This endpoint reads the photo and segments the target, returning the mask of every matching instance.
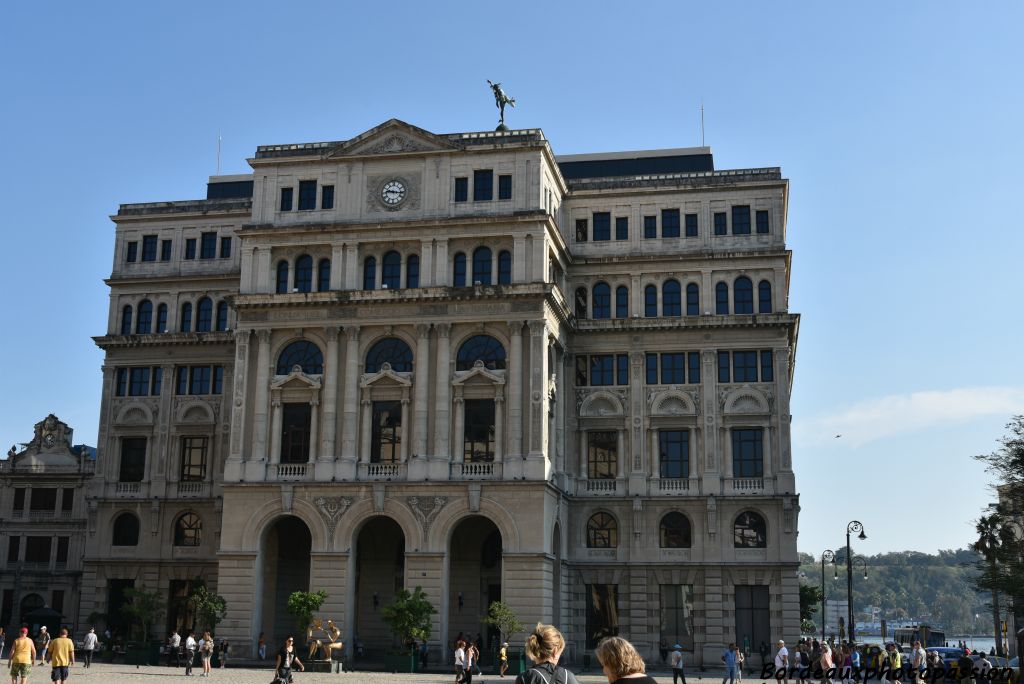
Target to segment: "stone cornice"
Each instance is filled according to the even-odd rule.
[[[224,332],[189,333],[171,333],[132,335],[116,335],[94,336],[92,339],[97,346],[105,350],[121,348],[159,346],[206,345],[227,345],[234,346],[234,331],[226,331]]]

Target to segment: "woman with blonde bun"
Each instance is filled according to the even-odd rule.
[[[538,623],[532,633],[527,637],[525,649],[527,656],[535,663],[531,668],[517,676],[515,684],[578,684],[574,675],[563,667],[558,665],[558,661],[565,648],[565,641],[561,633],[554,626]]]
[[[641,656],[629,641],[619,637],[608,637],[600,642],[595,651],[596,656],[609,683],[626,682],[630,684],[657,684],[655,680],[645,674],[645,664]]]

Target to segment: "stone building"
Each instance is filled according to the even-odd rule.
[[[34,434],[31,442],[12,447],[0,466],[0,549],[6,551],[4,570],[0,575],[0,623],[10,634],[15,627],[27,623],[34,631],[43,623],[56,628],[59,622],[72,624],[77,617],[80,593],[87,518],[85,491],[94,473],[95,451],[86,445],[73,445],[71,428],[51,414],[34,426]],[[43,618],[38,611],[47,608],[53,611],[52,619]]]
[[[798,503],[790,456],[789,403],[799,317],[788,312],[790,255],[785,242],[788,184],[777,167],[716,171],[708,147],[557,157],[539,129],[437,135],[394,119],[346,141],[259,146],[247,175],[211,177],[204,200],[122,205],[117,213],[108,334],[95,339],[106,352],[99,438],[101,471],[93,493],[81,615],[111,608],[127,585],[183,596],[198,576],[226,596],[230,611],[218,630],[244,655],[261,631],[277,641],[292,627],[284,606],[291,591],[324,589],[330,594],[322,610],[373,653],[394,645],[380,614],[399,588],[422,586],[435,607],[433,646],[439,649],[459,632],[488,634],[480,618],[490,601],[503,599],[527,622],[552,621],[565,631],[576,659],[602,635],[619,632],[651,655],[662,638],[716,663],[724,642],[797,638],[799,627],[796,538]]]

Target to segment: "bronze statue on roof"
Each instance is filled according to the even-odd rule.
[[[515,99],[508,96],[501,87],[501,83],[493,83],[488,79],[487,81],[493,92],[495,99],[496,105],[499,109],[500,113],[500,119],[498,127],[495,130],[501,131],[508,130],[504,121],[504,113],[506,104],[511,105],[514,109],[515,105]]]

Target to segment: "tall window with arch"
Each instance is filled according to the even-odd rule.
[[[690,548],[692,544],[691,526],[688,518],[680,512],[674,511],[665,515],[660,522],[660,548],[678,549]]]
[[[686,288],[686,316],[695,316],[700,314],[699,293],[699,286],[695,283],[689,283]]]
[[[376,259],[372,255],[365,258],[363,266],[363,290],[374,290],[376,287]]]
[[[133,547],[138,545],[140,526],[139,520],[133,513],[125,512],[117,516],[114,521],[112,533],[112,546]]]
[[[628,318],[629,314],[629,296],[628,289],[625,285],[616,287],[615,318]]]
[[[479,247],[473,251],[473,283],[483,285],[492,285],[492,253],[490,249],[486,247]]]
[[[166,304],[162,303],[158,305],[157,310],[156,327],[155,332],[160,333],[164,333],[168,332],[168,308]]]
[[[302,255],[296,260],[295,271],[294,289],[299,292],[307,293],[312,291],[313,279],[313,258],[309,255]]]
[[[506,250],[501,250],[498,256],[498,284],[503,285],[511,284],[512,280],[512,254]]]
[[[228,305],[226,301],[221,301],[217,303],[216,316],[216,330],[220,332],[227,331],[228,327]]]
[[[145,299],[140,302],[138,308],[138,312],[136,324],[136,334],[149,334],[152,329],[152,318],[153,308],[151,300]]]
[[[734,313],[739,314],[754,314],[753,287],[751,280],[745,276],[741,276],[734,281]]]
[[[208,297],[202,297],[199,301],[197,305],[196,328],[196,332],[211,332],[213,324],[213,305],[212,300]]]
[[[321,292],[325,292],[330,290],[331,264],[330,259],[323,258],[318,262],[317,275],[317,290]]]
[[[615,431],[589,431],[587,435],[587,478],[591,480],[604,479],[616,479],[618,472],[618,465],[617,450],[618,436]]]
[[[575,290],[574,305],[574,312],[577,319],[584,320],[588,318],[588,295],[586,287],[580,287]]]
[[[645,317],[658,317],[657,287],[654,285],[646,285],[644,291],[644,301]]]
[[[605,512],[599,512],[591,516],[587,523],[586,535],[588,548],[617,548],[618,542],[617,522],[613,516]]]
[[[766,522],[760,514],[750,511],[746,511],[737,516],[734,522],[734,548],[767,548]]]
[[[665,281],[662,288],[662,315],[668,317],[678,317],[682,315],[681,302],[681,294],[680,283],[674,279],[670,279]]]
[[[728,285],[724,282],[717,283],[715,292],[716,296],[716,315],[729,315],[729,298]]]
[[[372,401],[372,428],[370,462],[375,463],[398,463],[401,459],[402,405],[400,401]]]
[[[771,283],[766,280],[759,281],[758,290],[758,313],[773,313]]]
[[[174,546],[181,547],[196,547],[201,544],[202,530],[202,523],[199,517],[193,513],[189,512],[180,516],[175,522],[174,535]]]
[[[186,302],[182,304],[179,325],[180,332],[186,333],[191,332],[192,320],[192,314],[193,308],[191,303]]]
[[[405,286],[408,288],[420,288],[420,260],[418,255],[412,254],[407,257],[406,264],[406,281]]]
[[[121,335],[128,335],[132,334],[133,308],[131,305],[126,305],[122,308],[121,325]]]
[[[382,288],[393,289],[399,289],[401,286],[401,255],[396,251],[392,250],[385,253],[382,259]]]
[[[592,293],[593,319],[606,319],[611,318],[611,288],[606,282],[600,282],[594,285]]]
[[[371,346],[366,355],[364,371],[368,373],[376,373],[380,371],[385,363],[390,364],[391,369],[396,372],[413,372],[413,352],[407,343],[398,337],[388,337],[378,341]]]
[[[466,285],[467,266],[466,255],[462,252],[457,252],[453,258],[453,287],[465,287]]]
[[[276,370],[277,375],[289,375],[295,366],[299,366],[304,374],[323,374],[323,356],[318,346],[309,340],[298,340],[285,347],[279,355]]]
[[[276,293],[280,294],[289,292],[289,265],[287,261],[282,260],[278,262],[276,270]]]
[[[466,463],[493,462],[495,454],[496,438],[496,407],[494,399],[466,399],[463,404],[464,411],[463,458]]]

